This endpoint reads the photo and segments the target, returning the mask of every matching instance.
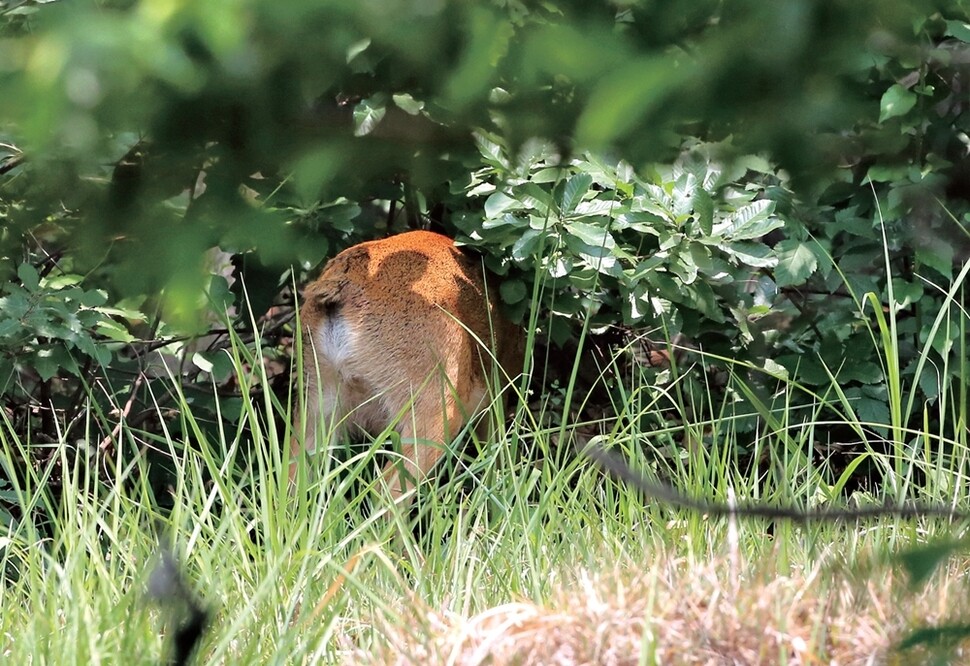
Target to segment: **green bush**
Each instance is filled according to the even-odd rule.
[[[201,331],[231,308],[232,322],[273,357],[286,351],[288,292],[333,253],[356,241],[413,226],[435,226],[482,250],[491,269],[506,277],[500,295],[521,322],[530,308],[542,340],[575,347],[585,326],[687,341],[703,368],[741,362],[755,397],[696,371],[683,384],[720,393],[750,422],[771,399],[775,378],[798,378],[807,404],[852,405],[880,436],[895,440],[917,412],[893,413],[893,396],[910,389],[911,406],[956,399],[952,382],[965,362],[963,292],[948,293],[967,257],[968,176],[961,79],[970,35],[962,2],[730,2],[604,3],[567,0],[535,7],[510,1],[438,4],[233,0],[221,3],[27,2],[1,5],[0,82],[0,273],[7,275],[5,327],[20,327],[1,347],[6,401],[18,409],[78,394],[73,379],[108,385],[106,395],[123,396],[147,363],[140,337],[166,336],[158,347]],[[205,350],[188,344],[189,384],[205,381],[226,339]],[[891,359],[879,341],[887,312],[902,345]],[[232,271],[212,265],[212,247],[233,256]],[[845,388],[839,401],[823,392],[833,374]],[[17,309],[32,298],[43,305],[28,318]],[[144,386],[137,400],[153,400]]]

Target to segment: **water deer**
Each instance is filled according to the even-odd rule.
[[[408,492],[411,478],[418,482],[425,478],[440,458],[449,441],[486,405],[496,359],[504,371],[497,376],[513,378],[523,369],[523,331],[506,320],[490,301],[480,261],[463,254],[449,237],[426,231],[414,231],[349,247],[328,262],[320,276],[305,289],[301,311],[306,398],[304,424],[296,424],[289,477],[295,478],[297,455],[314,450],[322,433],[342,439],[356,429],[375,435],[394,425],[402,440],[401,463],[387,462],[382,475],[395,502]]]

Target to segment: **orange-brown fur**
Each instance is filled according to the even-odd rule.
[[[375,435],[394,423],[401,436],[403,464],[408,476],[420,481],[438,461],[446,445],[484,404],[492,368],[489,346],[508,375],[515,376],[522,368],[522,331],[505,320],[486,300],[486,283],[478,261],[463,255],[448,237],[425,231],[413,231],[385,239],[363,243],[341,252],[327,264],[319,278],[305,289],[301,311],[306,395],[306,429],[297,428],[293,444],[293,461],[301,452],[300,435],[306,450],[313,451],[321,430],[339,438],[355,427]],[[391,462],[383,473],[395,500],[408,489],[407,479]]]

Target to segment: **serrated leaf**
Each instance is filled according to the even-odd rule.
[[[117,342],[130,343],[136,339],[124,326],[119,323],[109,319],[105,319],[97,323],[96,328],[97,333]]]
[[[915,105],[917,100],[917,95],[910,90],[899,84],[894,84],[884,93],[880,101],[880,113],[879,122],[881,123],[890,118],[904,115],[910,111]]]
[[[742,242],[743,243],[718,244],[719,248],[726,253],[734,257],[743,264],[748,266],[761,268],[764,267],[774,267],[777,263],[777,258],[768,246],[760,243]]]
[[[808,244],[793,240],[786,240],[779,243],[777,250],[778,263],[774,272],[775,281],[778,286],[790,286],[802,284],[817,270],[817,261],[815,256]]]
[[[891,422],[889,408],[885,401],[874,399],[864,395],[859,395],[859,397],[850,399],[850,403],[858,420],[862,423],[868,424],[878,430],[881,430],[880,426],[886,427]],[[850,395],[849,391],[846,391],[846,396]]]
[[[572,212],[588,191],[592,183],[592,177],[587,173],[580,173],[569,178],[564,187],[559,203],[559,207],[561,215],[566,215]]]
[[[659,230],[666,226],[664,218],[652,212],[642,211],[621,213],[614,221],[617,229],[631,228],[642,233],[649,233],[655,236],[659,234]]]
[[[577,204],[574,210],[575,216],[612,216],[621,210],[621,205],[618,201],[610,200],[595,199],[587,201],[582,201]]]
[[[142,322],[146,320],[145,314],[137,310],[125,308],[111,307],[96,307],[94,310],[104,315],[114,317],[119,317],[131,321]]]
[[[670,262],[668,269],[677,276],[684,285],[690,285],[696,280],[698,273],[698,269],[689,252],[682,251],[677,253],[675,261]]]
[[[113,355],[111,350],[106,344],[95,344],[89,355],[93,357],[97,363],[99,365],[103,367],[107,366],[111,363]]]
[[[859,357],[851,357],[850,355],[839,369],[838,374],[838,378],[840,382],[858,382],[866,384],[874,384],[885,380],[881,367],[874,362],[858,360]]]
[[[711,236],[713,228],[714,202],[709,193],[703,189],[699,189],[694,193],[693,202],[694,216],[702,234],[705,236]]]
[[[735,211],[725,220],[715,225],[712,230],[712,234],[730,240],[751,240],[761,238],[769,232],[784,225],[781,219],[769,217],[774,209],[774,202],[766,199],[761,199],[745,205]]]
[[[101,306],[108,301],[108,294],[103,290],[91,290],[81,293],[78,302],[82,307],[93,308]]]

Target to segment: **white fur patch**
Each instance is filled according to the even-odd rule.
[[[316,353],[337,367],[353,355],[353,333],[344,318],[337,314],[324,319],[317,331],[316,342],[317,346]]]

